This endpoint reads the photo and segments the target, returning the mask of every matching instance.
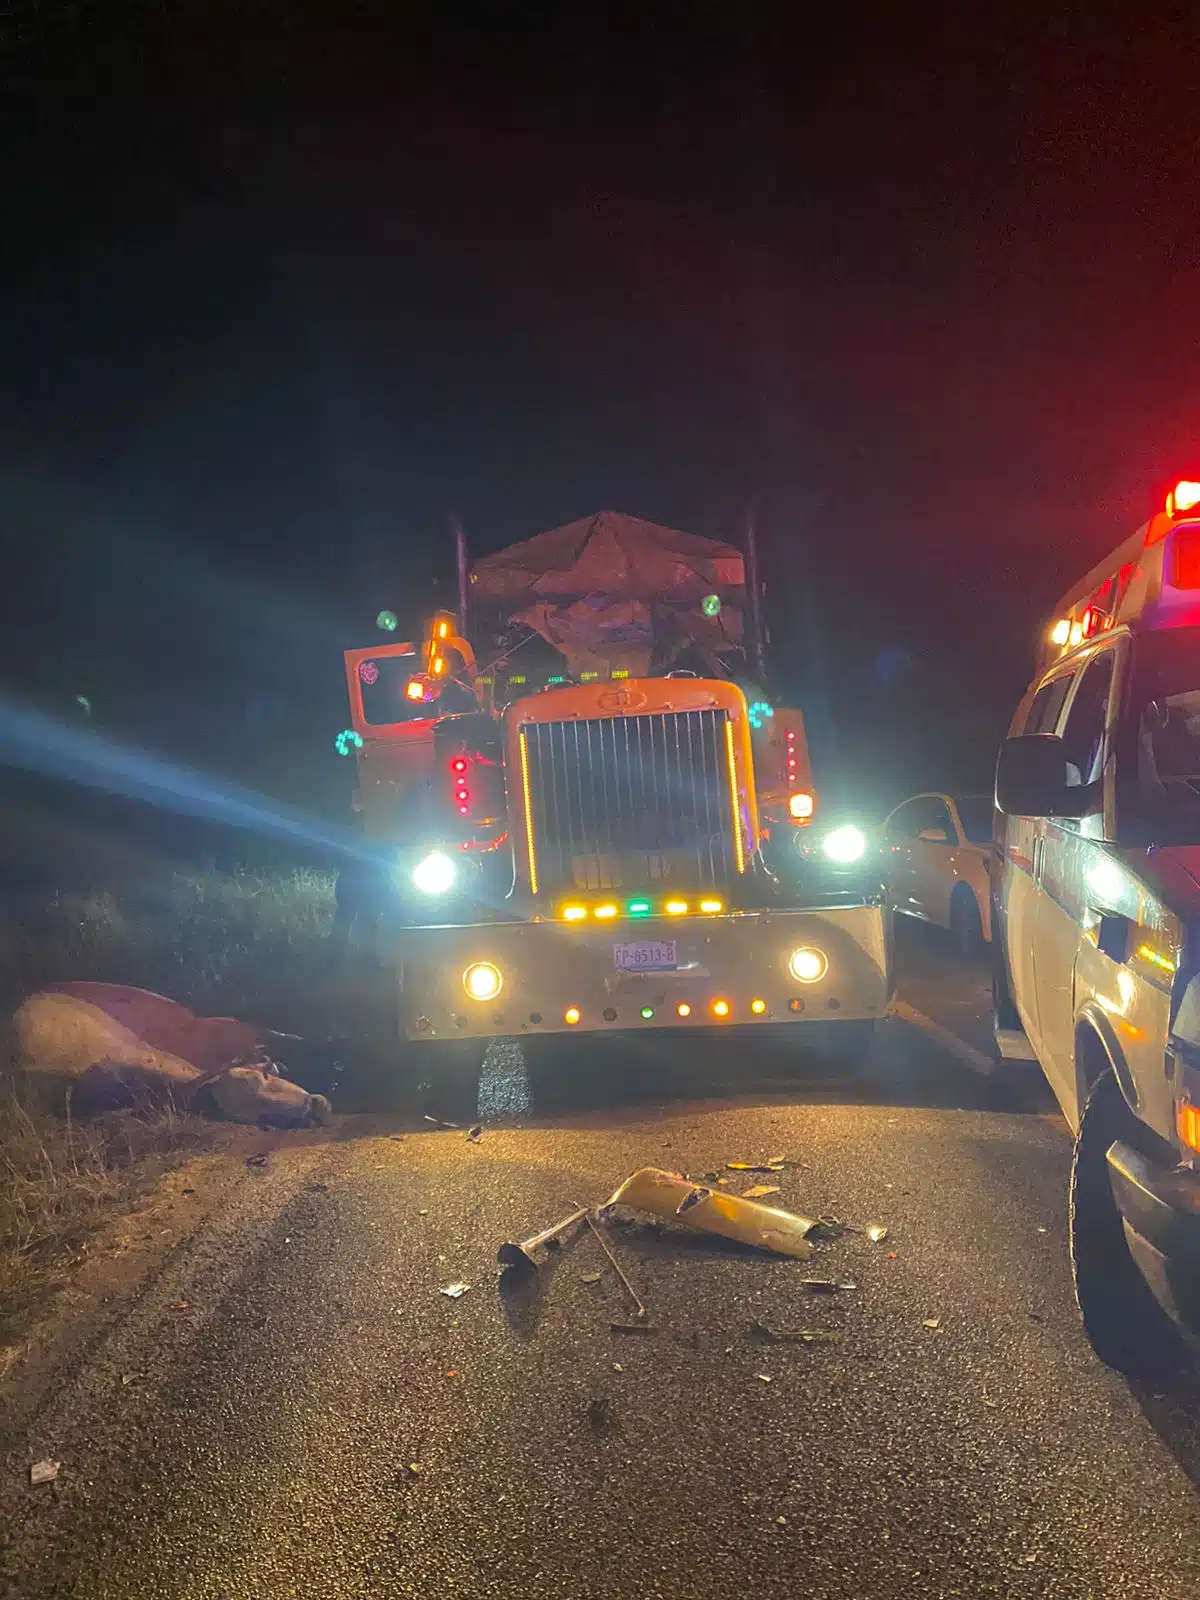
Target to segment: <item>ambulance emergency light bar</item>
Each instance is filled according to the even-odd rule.
[[[1153,621],[1155,626],[1200,624],[1195,594],[1200,590],[1200,481],[1179,480],[1165,497],[1164,509],[1087,576],[1060,604],[1060,613],[1049,629],[1048,642],[1062,653],[1073,649],[1121,621]]]

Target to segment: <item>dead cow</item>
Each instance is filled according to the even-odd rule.
[[[328,1100],[280,1077],[270,1056],[290,1037],[230,1018],[200,1018],[169,998],[128,986],[81,982],[60,985],[31,995],[13,1016],[13,1030],[17,1065],[33,1081],[47,1085],[56,1096],[71,1087],[73,1105],[81,1111],[143,1098],[173,1098],[177,1103],[237,1121],[299,1128],[326,1121],[331,1111]]]

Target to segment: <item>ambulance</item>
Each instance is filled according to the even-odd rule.
[[[997,765],[993,899],[995,1020],[1001,1056],[1037,1059],[1075,1135],[1070,1192],[1070,1242],[1076,1294],[1087,1334],[1100,1358],[1124,1373],[1158,1374],[1179,1364],[1200,1339],[1200,481],[1177,483],[1161,511],[1063,597],[1045,634],[1038,670],[1015,715]]]

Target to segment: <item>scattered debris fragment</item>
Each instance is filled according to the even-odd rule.
[[[458,1376],[458,1369],[449,1369],[445,1375],[447,1379],[456,1379]]]
[[[634,1174],[616,1190],[600,1213],[603,1217],[613,1205],[624,1204],[744,1244],[794,1258],[806,1258],[812,1251],[806,1236],[814,1225],[810,1219],[733,1194],[719,1193],[658,1169],[645,1167]]]
[[[319,1181],[314,1181],[304,1185],[304,1189],[308,1192],[325,1193],[329,1191],[330,1186],[327,1182]]]
[[[269,1158],[268,1154],[260,1153],[247,1158],[245,1164],[250,1167],[259,1168],[267,1167]]]
[[[832,1294],[857,1290],[857,1286],[854,1282],[829,1279],[811,1278],[800,1279],[801,1285],[813,1293]]]
[[[776,1524],[780,1526],[786,1526],[788,1522],[787,1516],[781,1515],[775,1518]]]
[[[623,1364],[614,1362],[612,1365],[612,1371],[623,1374],[624,1370]]]
[[[181,1312],[189,1310],[191,1302],[186,1299],[179,1299],[171,1304],[169,1309],[174,1312]]]
[[[586,1285],[593,1285],[599,1282],[602,1277],[602,1273],[598,1272],[590,1272],[581,1275],[580,1281]]]
[[[423,1119],[424,1121],[440,1128],[452,1130],[460,1130],[460,1125],[454,1122],[444,1120],[425,1113]]]
[[[741,1193],[741,1198],[748,1199],[758,1199],[781,1192],[779,1185],[755,1185]]]
[[[764,1383],[769,1384],[773,1381],[771,1375],[763,1373],[754,1374],[758,1380]]]
[[[56,1481],[60,1470],[60,1462],[48,1459],[44,1459],[31,1465],[29,1471],[31,1486]]]
[[[457,1300],[470,1290],[471,1286],[464,1281],[457,1281],[442,1288],[439,1292],[445,1297]]]
[[[832,1330],[800,1328],[794,1329],[772,1327],[760,1319],[754,1319],[749,1327],[752,1335],[769,1343],[839,1343],[841,1338],[840,1333]]]
[[[883,1241],[887,1236],[889,1231],[887,1227],[876,1223],[866,1225],[865,1231],[868,1239],[873,1243],[878,1243]]]
[[[466,1136],[467,1142],[477,1143],[481,1140],[484,1130],[482,1125],[475,1125],[467,1132]]]
[[[615,1333],[630,1335],[650,1335],[655,1333],[656,1329],[647,1322],[624,1323],[615,1321],[610,1323],[610,1330]]]
[[[404,1135],[398,1134],[394,1134],[389,1136],[390,1142],[404,1142]]]
[[[559,1222],[522,1242],[507,1242],[501,1245],[497,1253],[497,1260],[502,1266],[535,1267],[539,1264],[531,1252],[540,1246],[557,1246],[562,1234],[581,1221],[587,1214],[587,1207],[577,1208]]]
[[[122,1373],[120,1381],[122,1387],[129,1387],[137,1381],[139,1374],[135,1372]]]
[[[603,1233],[601,1228],[589,1211],[585,1213],[588,1225],[607,1256],[609,1261],[634,1305],[636,1314],[639,1319],[645,1319],[648,1315],[647,1309],[628,1278]]]
[[[925,1328],[934,1331],[939,1331],[941,1325],[940,1318],[923,1319],[922,1326]]]
[[[725,1163],[726,1170],[749,1173],[776,1173],[782,1170],[786,1163],[783,1157],[775,1157],[763,1162],[752,1163],[731,1161]]]

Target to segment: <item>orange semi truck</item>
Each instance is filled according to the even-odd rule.
[[[830,825],[812,783],[802,716],[736,680],[744,664],[742,555],[735,547],[605,512],[477,562],[464,589],[482,631],[501,629],[496,660],[481,666],[461,620],[442,612],[429,621],[422,641],[346,653],[352,725],[360,740],[358,801],[366,837],[393,880],[395,914],[384,934],[397,967],[402,1035],[449,1069],[477,1070],[488,1040],[500,1036],[784,1026],[804,1031],[845,1059],[863,1052],[891,997],[890,930],[877,855],[853,824]]]

